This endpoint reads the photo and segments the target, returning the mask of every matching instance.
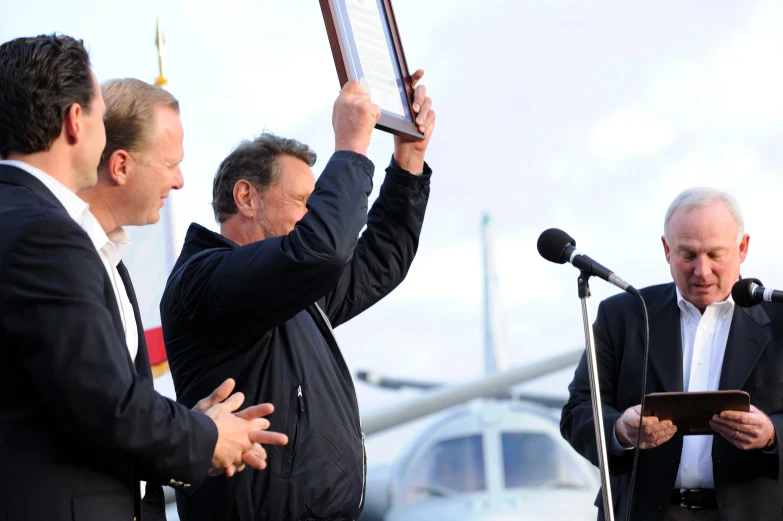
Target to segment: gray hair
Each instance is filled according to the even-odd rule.
[[[664,226],[664,236],[669,243],[669,224],[674,213],[678,210],[689,211],[696,208],[703,208],[717,202],[723,203],[731,213],[737,225],[737,242],[740,243],[744,234],[744,218],[738,202],[734,197],[727,193],[711,187],[694,187],[681,192],[673,201],[666,212]]]
[[[213,209],[217,223],[222,223],[238,211],[233,195],[234,187],[239,180],[248,180],[258,191],[263,192],[278,183],[282,175],[282,170],[277,161],[278,157],[287,155],[301,160],[311,167],[315,164],[316,154],[312,149],[296,140],[278,136],[270,132],[266,131],[253,140],[241,142],[223,161],[216,172],[213,183]]]

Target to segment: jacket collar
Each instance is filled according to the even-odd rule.
[[[239,247],[239,245],[227,238],[196,223],[191,223],[186,235],[181,253],[173,269],[174,272],[191,257],[207,249],[222,248],[228,248],[233,249]]]
[[[77,196],[74,192],[59,181],[45,172],[29,164],[22,161],[11,161],[6,160],[0,161],[0,165],[8,167],[14,168],[18,171],[24,172],[27,176],[32,177],[41,183],[47,191],[56,198],[60,206],[65,209],[71,218],[78,223],[81,223],[84,216],[88,211],[89,205]],[[36,192],[43,195],[40,191]]]
[[[138,333],[138,348],[136,357],[134,363],[137,373],[150,379],[153,378],[151,370],[150,362],[143,325],[141,321],[141,316],[137,298],[131,281],[129,272],[121,260],[117,266],[117,269],[130,301],[136,318],[136,325]]]
[[[735,307],[723,362],[719,387],[720,390],[729,390],[742,389],[765,348],[771,340],[770,319],[760,304],[746,308],[735,306]]]
[[[19,186],[27,188],[34,192],[47,201],[52,206],[58,208],[65,209],[61,202],[57,198],[42,182],[32,175],[25,171],[19,168],[5,164],[0,164],[0,184],[5,184]]]

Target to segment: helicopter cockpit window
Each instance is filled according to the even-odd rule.
[[[410,476],[406,497],[408,504],[430,497],[447,497],[456,493],[476,492],[486,490],[486,485],[483,444],[481,435],[477,435],[440,441],[426,454],[413,470]]]
[[[521,432],[519,433],[502,433],[501,437],[504,468],[505,484],[506,488],[532,487],[577,488],[590,488],[590,483],[588,478],[576,464],[572,456],[568,453],[546,433]]]

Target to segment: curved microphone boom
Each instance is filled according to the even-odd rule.
[[[783,302],[783,291],[776,290],[765,288],[759,279],[751,278],[743,278],[736,282],[733,287],[731,294],[735,304],[741,307],[751,307],[763,302]]]
[[[543,258],[552,262],[561,264],[568,262],[589,276],[596,276],[622,289],[635,296],[640,296],[637,290],[610,270],[581,252],[576,247],[576,241],[564,231],[554,228],[543,231],[537,242],[538,251]]]

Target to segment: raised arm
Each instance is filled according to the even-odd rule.
[[[403,281],[412,263],[417,250],[424,217],[429,195],[431,170],[426,166],[423,174],[415,176],[403,170],[393,159],[386,171],[386,176],[378,197],[372,207],[367,220],[367,227],[360,237],[351,260],[344,268],[334,289],[327,294],[324,301],[324,310],[334,328],[362,312],[387,295]]]
[[[367,221],[367,200],[372,188],[373,165],[366,157],[354,152],[340,151],[334,154],[319,178],[308,204],[308,212],[288,235],[266,239],[235,248],[230,247],[195,257],[172,275],[169,285],[177,288],[175,294],[163,298],[179,298],[189,313],[191,320],[207,327],[211,324],[241,324],[251,320],[262,328],[267,328],[286,320],[320,298],[334,287],[353,253],[357,236]]]
[[[421,141],[395,135],[395,150],[378,198],[373,205],[368,218],[367,228],[360,238],[352,260],[345,268],[337,284],[324,300],[325,312],[335,327],[365,310],[390,293],[405,277],[416,253],[430,190],[431,169],[425,163],[424,159],[435,125],[435,113],[432,109],[432,100],[426,94],[426,86],[416,85],[425,73],[420,69],[411,76],[414,86],[413,110],[419,129],[426,137]]]
[[[307,199],[307,211],[289,231],[282,225],[275,230],[264,229],[262,234],[255,231],[247,234],[227,232],[244,245],[235,248],[228,240],[224,248],[197,254],[172,275],[163,306],[173,297],[182,303],[191,321],[205,327],[215,324],[225,326],[246,324],[250,321],[261,329],[267,329],[288,319],[332,290],[353,254],[358,235],[367,221],[368,197],[372,190],[373,165],[366,155],[373,128],[380,114],[380,108],[374,104],[356,81],[346,83],[334,105],[335,152],[308,198],[299,192],[289,201],[286,195],[279,196],[288,204],[296,205]],[[242,229],[256,229],[258,220],[273,221],[279,217],[264,204],[257,204],[240,190],[248,181],[241,179],[233,185],[234,202],[248,200],[243,206],[245,213],[235,215]],[[282,230],[286,235],[270,237]],[[273,186],[284,186],[279,179]],[[230,226],[223,221],[223,232]]]

